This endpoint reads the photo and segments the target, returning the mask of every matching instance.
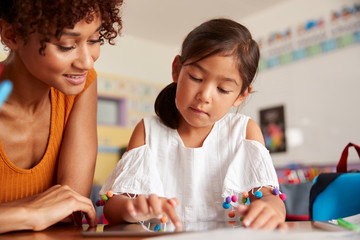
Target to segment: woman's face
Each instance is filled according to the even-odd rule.
[[[64,29],[59,41],[55,37],[46,43],[45,56],[39,54],[41,36],[35,33],[31,35],[27,43],[19,46],[15,51],[17,57],[21,64],[19,65],[27,76],[59,90],[67,95],[72,95],[77,94],[83,90],[85,83],[87,72],[93,68],[94,63],[98,58],[100,54],[100,46],[99,31],[101,27],[101,18],[97,15],[92,22],[88,23],[83,19],[75,25],[73,29]]]
[[[247,95],[247,93],[240,95],[242,85],[242,81],[234,56],[214,55],[197,62],[187,65],[187,61],[182,67],[173,70],[179,73],[174,75],[174,81],[177,82],[176,105],[186,123],[193,127],[212,127],[213,124],[224,116],[229,111],[232,106],[239,106]],[[179,60],[175,59],[174,63]]]

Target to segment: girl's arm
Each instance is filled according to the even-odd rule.
[[[77,192],[84,196],[89,197],[93,180],[97,150],[97,83],[96,78],[90,85],[79,97],[75,103],[69,117],[64,134],[59,159],[57,180],[59,185],[67,185]]]
[[[128,148],[127,146],[127,151],[144,145],[145,143],[145,131],[144,120],[142,119],[136,126],[129,141]]]
[[[167,215],[174,224],[174,225],[179,231],[181,228],[181,222],[176,213],[175,209],[179,202],[177,198],[169,199],[152,194],[148,198],[143,195],[139,195],[135,198],[131,198],[127,195],[115,195],[106,202],[104,206],[104,216],[112,224],[128,222],[135,222],[144,221],[153,218],[160,218],[164,215]],[[134,129],[128,145],[127,151],[145,145],[145,129],[144,122],[142,119]]]
[[[277,227],[280,228],[287,227],[284,224],[286,212],[285,205],[281,199],[276,195],[272,195],[271,188],[263,187],[261,191],[263,195],[261,199],[258,199],[251,194],[249,194],[251,204],[247,206],[240,205],[237,210],[241,214],[245,216],[243,222],[246,226],[253,228],[272,229]],[[249,119],[247,126],[246,135],[246,139],[258,141],[263,145],[265,145],[264,139],[260,128],[257,123],[253,119]],[[254,188],[254,193],[256,190]]]
[[[261,131],[260,127],[258,125],[254,120],[250,119],[249,120],[247,125],[246,134],[246,139],[253,140],[260,142],[263,145],[265,145],[264,138]]]

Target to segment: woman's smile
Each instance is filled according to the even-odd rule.
[[[83,73],[85,74],[65,74],[63,75],[68,82],[74,85],[78,85],[83,84],[86,80],[87,73]]]

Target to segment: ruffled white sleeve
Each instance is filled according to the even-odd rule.
[[[121,194],[125,193],[141,195],[146,195],[155,194],[159,196],[164,196],[163,185],[157,170],[153,157],[149,148],[147,145],[143,145],[143,146],[133,149],[125,153],[121,159],[117,164],[115,168],[102,187],[99,194],[102,195],[110,190],[114,192],[114,194]]]
[[[251,140],[242,140],[231,163],[230,164],[224,179],[223,192],[223,196],[229,196],[233,194],[240,194],[245,191],[249,191],[254,188],[259,187],[271,186],[274,187],[279,187],[278,180],[275,169],[273,165],[271,157],[268,150],[259,142]]]

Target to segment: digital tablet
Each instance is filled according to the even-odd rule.
[[[189,232],[195,232],[204,231],[227,228],[230,229],[239,228],[243,227],[242,223],[233,221],[227,222],[205,222],[183,223],[182,229],[179,231],[175,229],[174,225],[170,222],[163,224],[159,222],[153,221],[148,221],[144,222],[131,224],[107,225],[100,225],[95,228],[89,228],[83,231],[82,234],[85,237],[132,237],[153,236],[157,236],[161,235],[182,233]]]

